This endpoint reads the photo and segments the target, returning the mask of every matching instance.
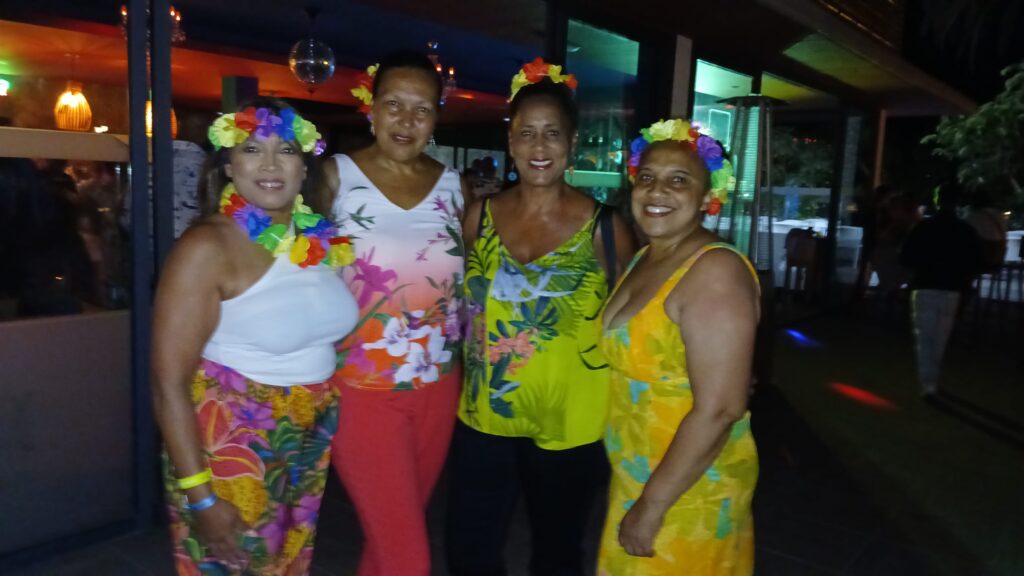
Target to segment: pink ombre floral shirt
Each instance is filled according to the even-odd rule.
[[[335,380],[346,386],[385,390],[413,390],[444,380],[458,382],[462,376],[459,369],[461,334],[461,295],[464,269],[461,218],[464,205],[459,174],[447,168],[421,203],[408,210],[395,205],[382,194],[347,155],[337,155],[337,162],[341,184],[331,213],[342,234],[352,236],[356,262],[342,270],[342,277],[357,299],[360,315],[356,328],[338,347],[338,370]]]

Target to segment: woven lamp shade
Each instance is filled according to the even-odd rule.
[[[56,127],[61,130],[80,131],[89,131],[92,126],[92,113],[88,102],[81,90],[81,83],[69,81],[66,90],[59,96],[54,109],[54,116]]]
[[[146,133],[147,137],[152,137],[152,127],[153,123],[152,116],[152,101],[147,99],[146,106],[146,113],[145,117],[146,127]],[[178,124],[175,112],[173,108],[171,108],[171,131],[172,139],[176,139],[178,128]]]

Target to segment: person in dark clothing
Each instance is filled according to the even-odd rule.
[[[17,299],[16,315],[20,317],[73,314],[82,313],[82,302],[92,291],[92,269],[77,227],[79,213],[73,181],[64,174],[58,161],[3,158],[0,162],[0,187],[4,200],[0,202],[4,239],[0,257],[5,279],[0,285],[0,291]]]
[[[962,297],[970,291],[973,280],[984,268],[984,255],[981,241],[973,228],[958,217],[955,211],[959,197],[959,189],[953,184],[945,184],[940,187],[938,195],[938,212],[932,217],[922,221],[912,230],[903,247],[900,258],[900,263],[912,270],[912,315],[915,337],[918,379],[922,396],[927,397],[938,392],[942,358],[955,321],[956,314]]]

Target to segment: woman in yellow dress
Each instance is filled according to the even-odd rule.
[[[632,197],[633,215],[651,243],[639,253],[602,313],[604,332],[599,344],[612,369],[611,399],[605,441],[612,468],[609,509],[601,543],[598,573],[603,576],[647,576],[750,575],[753,571],[753,530],[751,502],[758,472],[756,449],[750,431],[747,408],[756,325],[759,317],[759,288],[750,263],[720,238],[702,227],[704,212],[718,212],[733,174],[718,142],[700,134],[684,120],[668,120],[651,125],[634,144],[630,172],[635,181]]]

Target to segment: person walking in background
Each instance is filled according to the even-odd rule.
[[[631,197],[632,214],[651,243],[638,254],[600,315],[603,330],[599,345],[612,369],[611,394],[605,443],[612,470],[608,509],[600,548],[598,574],[604,576],[748,576],[753,573],[754,541],[751,505],[759,468],[747,405],[751,383],[755,333],[760,314],[760,292],[756,273],[749,260],[702,225],[705,213],[716,214],[731,187],[732,169],[719,142],[700,133],[685,120],[674,119],[653,124],[631,145],[630,175],[635,181]]]
[[[900,255],[900,263],[912,270],[912,320],[915,338],[917,373],[921,396],[928,397],[938,393],[942,360],[962,298],[971,290],[972,282],[984,269],[984,253],[981,241],[973,228],[958,217],[956,211],[960,195],[959,187],[951,182],[940,186],[937,195],[937,213],[916,225],[908,236]]]
[[[152,383],[154,411],[165,443],[164,480],[178,575],[303,576],[309,572],[321,499],[327,480],[331,441],[337,422],[338,398],[327,381],[335,371],[335,345],[356,323],[357,306],[335,269],[351,262],[350,246],[331,223],[305,206],[301,192],[312,188],[311,158],[320,134],[288,105],[276,99],[257,98],[234,113],[219,117],[208,132],[216,150],[211,160],[211,178],[220,184],[203,209],[206,216],[187,231],[173,249],[162,272],[154,306]]]
[[[373,84],[353,90],[368,106],[374,143],[349,155],[341,154],[326,163],[319,202],[352,239],[357,261],[342,274],[360,305],[360,320],[354,332],[339,345],[336,384],[344,399],[334,446],[333,464],[355,507],[365,539],[357,576],[428,576],[431,566],[425,511],[445,461],[454,424],[460,384],[463,254],[461,219],[466,202],[459,174],[425,155],[439,114],[443,85],[431,61],[422,53],[404,51],[386,55],[365,81]]]
[[[876,288],[880,302],[879,307],[883,320],[891,318],[894,307],[902,293],[902,289],[910,279],[910,271],[899,262],[900,253],[908,235],[920,218],[917,203],[904,192],[880,186],[875,212],[876,217],[873,231],[872,246],[868,255],[871,269],[877,276],[878,283]]]
[[[506,538],[520,492],[524,495],[531,534],[530,572],[537,576],[579,576],[583,575],[583,540],[598,489],[607,476],[607,462],[600,442],[608,398],[608,369],[597,348],[597,316],[613,279],[633,253],[633,234],[617,214],[566,183],[564,178],[577,138],[578,112],[573,93],[575,78],[537,58],[513,79],[508,138],[509,151],[519,175],[518,184],[490,198],[478,199],[468,208],[465,231],[468,253],[465,292],[469,316],[465,354],[466,372],[450,463],[446,541],[449,571],[455,576],[500,576],[506,573]]]

